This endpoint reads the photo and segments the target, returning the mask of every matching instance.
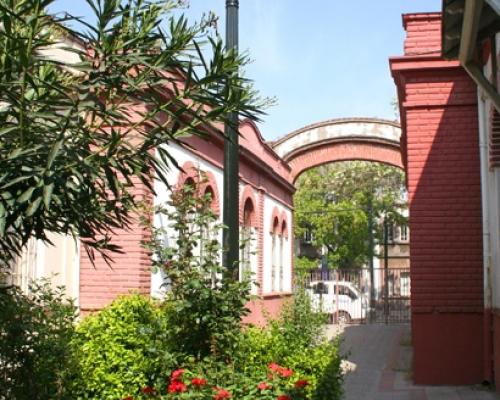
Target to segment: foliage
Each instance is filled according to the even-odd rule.
[[[25,295],[16,287],[11,288],[0,291],[0,384],[2,391],[1,399],[8,399],[19,400],[71,399],[65,384],[65,378],[75,367],[69,354],[69,344],[74,331],[73,324],[76,314],[76,310],[72,302],[65,299],[63,293],[63,288],[52,289],[48,281],[44,280],[30,285],[29,289],[30,295]]]
[[[221,250],[218,238],[221,227],[216,221],[216,216],[210,208],[211,200],[210,195],[200,196],[199,186],[195,184],[173,192],[169,204],[156,210],[158,215],[164,215],[166,221],[171,221],[170,230],[166,227],[153,228],[154,240],[148,246],[153,253],[154,267],[163,271],[167,279],[169,288],[165,301],[173,311],[168,316],[173,341],[178,343],[178,352],[192,356],[199,360],[209,355],[219,359],[229,359],[239,336],[241,318],[249,312],[246,306],[250,298],[250,282],[247,278],[240,281],[232,279],[221,266],[220,257]],[[162,238],[166,235],[173,235],[174,246],[168,247],[162,245]]]
[[[310,383],[304,379],[298,379],[294,371],[274,363],[269,364],[267,372],[259,378],[245,376],[235,371],[232,367],[222,363],[215,364],[211,363],[202,365],[198,364],[195,369],[181,368],[174,371],[168,376],[162,379],[160,385],[143,387],[133,396],[127,396],[125,400],[138,399],[216,399],[220,400],[232,398],[245,400],[256,399],[270,399],[294,400],[305,399],[305,389]]]
[[[326,316],[314,312],[310,298],[304,290],[300,288],[294,298],[282,311],[280,318],[268,322],[268,327],[248,327],[242,334],[238,356],[235,361],[243,373],[254,377],[265,372],[265,368],[269,363],[276,362],[293,370],[297,376],[308,381],[308,385],[304,389],[305,399],[340,399],[342,392],[342,376],[340,368],[340,358],[337,352],[338,343],[325,341],[323,331]]]
[[[221,363],[217,364],[201,364],[193,365],[194,369],[180,368],[163,378],[158,385],[141,387],[134,396],[128,396],[123,400],[142,399],[216,399],[220,400],[232,398],[244,400],[257,399],[267,399],[296,400],[305,399],[305,389],[310,383],[306,380],[297,378],[292,370],[273,363],[269,364],[267,371],[260,380],[252,377],[247,377],[237,372],[226,364]]]
[[[371,213],[374,221],[380,220],[383,215],[393,223],[403,223],[402,211],[406,208],[404,173],[398,168],[378,163],[359,161],[350,161],[323,166],[307,171],[298,178],[297,185],[298,189],[294,198],[296,213],[295,235],[302,238],[307,231],[313,234],[313,245],[326,247],[328,251],[328,264],[336,268],[348,268],[359,267],[368,261],[369,247],[369,218]],[[307,266],[307,261],[301,261],[299,265]],[[374,233],[381,238],[381,230]]]
[[[318,268],[318,260],[309,258],[304,256],[296,257],[294,261],[294,275],[296,280],[303,281],[306,277],[310,276],[310,271],[313,269]]]
[[[73,356],[78,362],[78,373],[67,381],[73,391],[74,398],[112,400],[121,398],[139,386],[144,386],[165,370],[176,364],[176,360],[170,358],[168,348],[170,343],[168,334],[169,330],[163,317],[163,312],[158,305],[148,298],[137,294],[134,294],[118,298],[98,313],[86,317],[79,325],[72,341]]]
[[[136,201],[132,189],[135,182],[142,182],[151,189],[154,175],[164,180],[164,171],[175,163],[164,144],[188,134],[204,134],[207,126],[224,122],[231,111],[255,119],[265,101],[258,100],[248,81],[236,72],[246,62],[246,58],[224,50],[222,43],[210,35],[207,29],[208,20],[190,26],[184,17],[174,17],[172,12],[179,2],[172,0],[87,0],[90,18],[49,15],[46,10],[55,0],[0,0],[0,192],[0,254],[7,260],[18,254],[31,236],[49,243],[48,231],[81,237],[87,251],[120,250],[110,240],[111,229],[128,226]],[[65,58],[53,56],[54,48],[65,54]]]

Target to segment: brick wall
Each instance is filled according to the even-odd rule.
[[[93,265],[82,247],[80,258],[80,310],[84,313],[100,309],[112,301],[117,295],[135,291],[146,294],[150,294],[151,280],[151,260],[148,253],[141,245],[141,241],[151,239],[151,232],[140,225],[136,217],[128,230],[117,230],[113,236],[113,243],[119,245],[124,250],[124,254],[112,254],[113,261],[112,265],[107,265],[103,258],[97,254]],[[134,194],[152,205],[152,196],[143,184],[136,182]]]
[[[429,14],[409,14],[403,15],[403,25],[406,31],[406,38],[404,42],[404,52],[406,55],[425,54],[435,53],[440,55],[441,47],[441,23],[440,14],[436,13]]]
[[[405,56],[391,59],[391,68],[398,88],[406,156],[411,238],[410,242],[412,313],[412,337],[414,349],[414,382],[424,384],[463,384],[480,383],[483,379],[483,288],[481,198],[477,111],[477,93],[475,85],[458,63],[445,61],[439,58],[441,35],[440,14],[413,14],[402,17],[408,34],[405,43]]]

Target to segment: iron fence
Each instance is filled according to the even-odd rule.
[[[361,268],[346,270],[316,270],[311,273],[305,285],[311,294],[315,307],[328,314],[332,322],[341,321],[348,323],[354,322],[359,323],[384,323],[389,324],[410,322],[411,314],[410,310],[411,300],[410,296],[411,288],[410,273],[409,269],[385,268],[374,268],[373,273],[373,280],[369,268]]]

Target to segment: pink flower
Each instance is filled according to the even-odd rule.
[[[293,373],[293,371],[289,369],[285,368],[281,368],[278,370],[278,374],[282,377],[287,378],[285,377],[290,377]]]
[[[302,388],[308,385],[310,383],[307,380],[303,379],[304,380],[299,380],[295,382],[295,385],[294,383],[295,388]]]
[[[267,382],[260,382],[257,386],[258,389],[261,390],[266,390],[271,388],[271,384],[270,386]]]
[[[279,365],[275,363],[272,363],[268,365],[268,368],[272,371],[276,372],[277,371],[281,368]]]
[[[206,379],[197,377],[196,377],[192,379],[191,382],[193,386],[197,386],[198,387],[206,385],[207,383]]]
[[[173,371],[171,375],[171,379],[173,380],[177,380],[183,375],[184,371],[184,369],[178,369],[174,371]]]
[[[187,389],[187,387],[184,382],[177,380],[172,380],[167,389],[168,393],[176,393],[185,392]]]
[[[226,390],[222,388],[215,387],[214,390],[217,390],[217,392],[215,396],[214,395],[214,400],[223,400],[231,398],[231,394]]]

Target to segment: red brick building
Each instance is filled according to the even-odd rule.
[[[463,21],[458,25],[458,38],[464,31],[468,36],[471,21],[464,18],[463,11],[475,6],[473,1],[444,1],[444,20],[440,13],[403,15],[403,25],[407,33],[403,56],[390,58],[391,70],[397,86],[401,116],[403,158],[407,173],[410,209],[410,228],[412,233],[410,247],[412,290],[412,336],[414,349],[413,374],[416,383],[429,384],[471,384],[486,381],[500,382],[500,314],[495,294],[500,288],[498,277],[498,202],[492,202],[491,193],[497,193],[498,185],[494,179],[496,172],[487,153],[492,151],[493,141],[485,141],[484,136],[492,124],[491,115],[496,115],[495,102],[488,98],[488,94],[449,50],[444,59],[442,49],[449,49],[449,38],[457,38],[447,27],[450,18],[461,17]],[[482,27],[490,29],[499,16],[484,2]],[[496,43],[495,30],[488,32]],[[456,20],[449,25],[456,27]],[[480,69],[488,64],[482,63]],[[479,35],[472,42],[479,40]]]

